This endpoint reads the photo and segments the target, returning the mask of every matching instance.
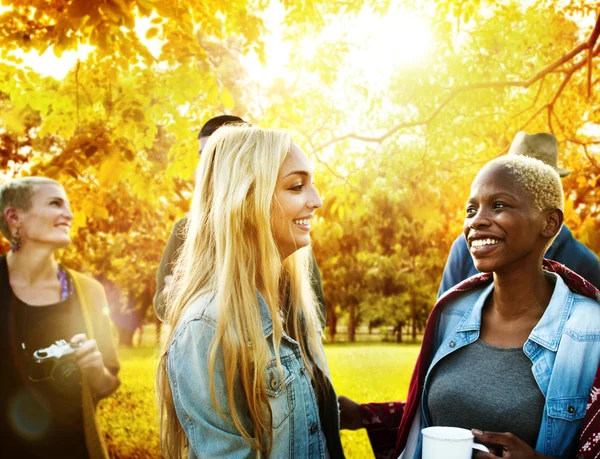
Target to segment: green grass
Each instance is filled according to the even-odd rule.
[[[118,392],[101,403],[99,409],[100,424],[107,436],[107,442],[112,457],[137,459],[160,457],[158,438],[154,384],[156,361],[153,347],[144,347],[129,349],[120,349],[121,369],[120,375],[122,384]],[[338,395],[344,395],[358,402],[373,402],[405,399],[412,371],[420,345],[407,345],[368,343],[359,344],[326,345],[325,348],[329,363],[334,386]],[[362,429],[354,432],[342,431],[343,445],[348,459],[364,459],[373,457],[366,432]]]

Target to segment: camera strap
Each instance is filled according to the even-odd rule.
[[[90,459],[105,459],[109,457],[107,449],[101,432],[99,428],[95,412],[96,404],[89,384],[85,376],[86,375],[82,375],[82,402],[85,437]],[[95,339],[94,326],[93,328],[92,317],[96,308],[93,301],[91,289],[95,282],[74,271],[69,270],[81,308],[88,339]]]

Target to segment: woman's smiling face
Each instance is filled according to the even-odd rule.
[[[542,236],[545,225],[544,214],[535,208],[532,197],[522,189],[510,173],[496,164],[490,164],[481,170],[472,184],[470,196],[467,203],[464,231],[465,238],[476,268],[483,272],[497,272],[513,267],[526,260],[540,260],[548,239]]]
[[[21,222],[19,232],[24,243],[32,242],[41,245],[45,245],[54,248],[66,247],[71,241],[69,234],[73,218],[70,208],[70,204],[63,187],[57,184],[41,184],[36,186],[36,191],[31,200],[31,207],[26,211],[18,210]]]
[[[283,260],[297,250],[310,244],[310,220],[314,215],[314,211],[322,206],[322,202],[314,186],[313,181],[314,168],[305,153],[296,145],[292,144],[290,151],[281,165],[275,189],[272,216],[272,226],[274,237]]]

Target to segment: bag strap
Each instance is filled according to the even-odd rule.
[[[100,431],[95,413],[96,409],[96,403],[90,386],[85,375],[82,381],[82,405],[84,425],[84,431],[88,452],[91,459],[105,459],[109,457],[105,442],[102,434]],[[68,270],[75,287],[75,292],[79,301],[87,333],[88,339],[94,339],[94,329],[91,317],[94,311],[94,307],[89,290],[85,287],[86,277],[72,270]]]

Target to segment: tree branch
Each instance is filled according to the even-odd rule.
[[[80,61],[78,58],[76,68],[74,76],[75,76],[76,88],[76,105],[77,125],[77,129],[79,129],[80,125],[80,113],[79,92],[79,82],[78,75],[80,67]]]
[[[583,147],[584,153],[587,158],[594,167],[600,172],[600,166],[598,163],[588,151],[587,146],[590,145],[595,145],[600,143],[600,142],[585,142],[572,138],[565,138],[566,141],[579,145]]]
[[[587,84],[588,94],[588,98],[591,97],[592,85],[592,52],[599,35],[600,35],[600,12],[588,42],[588,57],[587,61],[588,65]]]
[[[517,114],[512,117],[515,118],[535,107],[538,101],[545,79],[545,77],[543,77],[538,88],[536,95],[532,104],[527,108],[523,110]]]
[[[572,60],[575,57],[585,50],[589,49],[594,37],[594,33],[600,34],[600,16],[599,14],[593,32],[589,39],[572,50],[526,80],[506,81],[487,82],[467,84],[454,88],[450,92],[438,106],[424,119],[401,123],[398,124],[380,136],[373,137],[360,135],[351,133],[336,137],[317,147],[312,151],[315,153],[324,149],[333,144],[345,140],[352,139],[372,143],[380,143],[400,130],[413,127],[429,125],[448,104],[457,96],[461,93],[477,89],[490,89],[497,88],[518,87],[527,88],[533,84]],[[573,73],[587,63],[587,59],[583,59],[568,70],[567,68],[567,75],[557,93],[560,94]],[[544,109],[548,109],[553,103],[546,105],[531,118],[526,124],[528,124]],[[592,57],[596,56],[600,50],[600,46],[592,53]],[[594,44],[598,37],[596,35],[594,40]]]

